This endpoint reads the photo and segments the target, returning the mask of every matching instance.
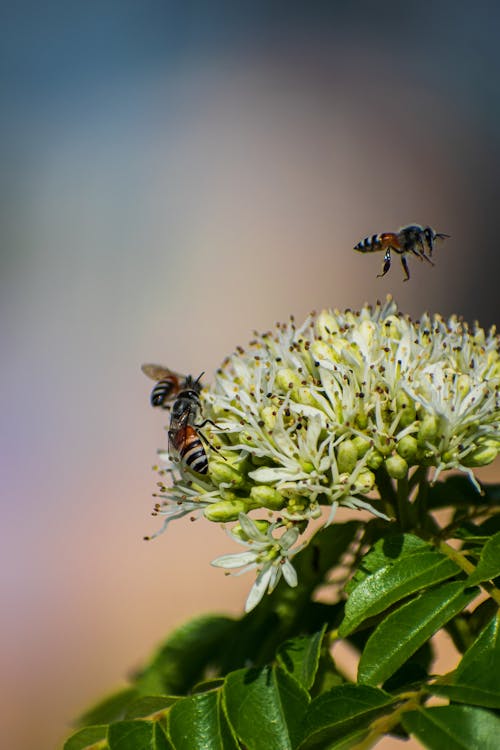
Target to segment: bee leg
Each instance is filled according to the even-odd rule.
[[[207,445],[215,452],[219,454],[223,460],[227,461],[227,458],[221,454],[220,450],[213,445],[204,434],[199,431],[197,431],[197,433],[201,440]],[[208,422],[209,422],[216,427],[218,427],[210,420],[205,420],[204,424]]]
[[[405,274],[404,282],[410,279],[410,275],[407,261],[406,257],[403,253],[401,256],[401,261]]]
[[[386,275],[389,270],[391,266],[391,256],[390,249],[389,247],[386,251],[384,258],[384,262],[383,269],[382,273],[377,275],[377,277],[382,277]]]
[[[209,424],[221,431],[225,430],[211,420],[207,418],[202,423],[198,424],[196,424],[192,425],[198,429],[204,428],[203,427],[207,424]]]

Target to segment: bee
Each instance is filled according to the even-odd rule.
[[[202,412],[201,401],[199,395],[202,387],[201,380],[203,372],[195,379],[191,376],[184,376],[159,365],[145,364],[141,369],[149,377],[158,381],[151,393],[151,404],[166,409],[171,409],[171,414],[168,435],[169,452],[173,452],[191,469],[200,474],[208,474],[208,457],[202,441],[210,444],[200,431],[207,423],[217,427],[211,419],[205,419],[200,423],[196,423]]]
[[[355,245],[354,249],[364,253],[380,251],[385,251],[383,268],[382,272],[378,277],[384,276],[389,270],[391,266],[391,251],[399,254],[405,275],[405,281],[409,279],[410,275],[406,256],[412,253],[420,259],[424,260],[433,265],[432,256],[435,239],[443,240],[450,237],[450,235],[436,232],[429,226],[423,227],[419,225],[410,225],[401,228],[396,232],[377,234],[367,237]]]
[[[161,407],[165,409],[170,409],[171,403],[187,382],[188,378],[160,365],[152,364],[143,364],[141,368],[144,373],[157,383],[152,390],[150,398],[150,402],[153,407]]]

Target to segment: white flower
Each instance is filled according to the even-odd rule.
[[[377,484],[394,480],[404,482],[417,467],[429,468],[434,482],[443,470],[456,469],[467,473],[476,484],[472,468],[492,462],[500,450],[500,367],[499,342],[494,328],[487,333],[476,325],[470,328],[454,315],[447,320],[426,314],[416,323],[400,313],[390,297],[385,304],[364,307],[358,312],[325,311],[308,317],[300,327],[292,320],[263,335],[257,335],[246,350],[240,348],[222,364],[211,387],[201,392],[203,418],[218,425],[201,430],[212,446],[207,446],[209,470],[203,477],[181,462],[177,468],[172,486],[164,489],[166,523],[199,508],[210,521],[245,524],[247,552],[217,559],[218,566],[256,568],[259,572],[247,606],[255,606],[265,591],[273,589],[282,573],[291,586],[297,578],[289,560],[291,547],[311,520],[319,519],[325,506],[329,511],[324,520],[330,523],[338,506],[368,510],[386,519],[388,497],[382,497]],[[248,526],[247,513],[260,509],[281,520],[273,528],[274,533],[287,524],[290,528],[279,539]]]
[[[278,524],[267,524],[266,532],[262,532],[254,521],[244,514],[239,514],[239,534],[231,533],[232,538],[249,548],[246,552],[223,555],[212,561],[212,565],[231,570],[235,568],[243,567],[239,574],[255,568],[259,570],[256,580],[248,596],[244,611],[249,612],[259,603],[266,591],[270,593],[274,590],[282,575],[290,587],[295,587],[298,583],[296,572],[289,559],[301,549],[303,545],[291,549],[298,539],[299,531],[297,527],[290,527],[278,537],[272,536]]]

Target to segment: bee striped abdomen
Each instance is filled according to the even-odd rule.
[[[184,430],[170,436],[170,440],[178,452],[180,457],[186,464],[191,469],[201,474],[206,474],[208,471],[208,460],[206,452],[201,440],[195,428],[188,424]]]
[[[177,388],[177,381],[170,379],[163,379],[156,384],[151,393],[151,405],[155,407],[159,406],[161,407],[165,406],[166,402],[170,401]]]
[[[353,248],[356,250],[365,253],[385,250],[390,247],[397,250],[399,246],[398,236],[394,233],[381,233],[366,237]]]

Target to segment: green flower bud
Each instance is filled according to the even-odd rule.
[[[366,462],[367,467],[372,470],[376,471],[383,464],[384,458],[382,454],[378,451],[372,448]]]
[[[477,467],[486,465],[491,463],[498,455],[498,446],[496,447],[492,445],[483,445],[468,453],[461,461],[462,464],[467,467]]]
[[[407,435],[400,440],[397,444],[396,449],[398,454],[408,462],[409,464],[414,463],[418,453],[418,444],[417,439],[410,435]]]
[[[337,447],[336,454],[338,468],[341,473],[351,473],[355,467],[358,459],[357,449],[352,440],[345,440]]]
[[[381,454],[385,457],[392,455],[394,447],[394,441],[387,437],[380,436],[377,442],[377,448]]]
[[[204,516],[210,521],[223,523],[238,520],[239,514],[248,510],[248,505],[242,500],[236,500],[232,501],[228,500],[222,500],[209,505],[204,510]]]
[[[357,491],[363,494],[370,492],[373,488],[375,484],[375,476],[373,472],[368,470],[365,470],[360,473],[356,479],[355,484]]]
[[[387,458],[385,462],[385,466],[389,476],[395,479],[403,479],[407,477],[408,471],[408,464],[405,459],[398,455],[394,455]]]
[[[214,460],[209,463],[209,470],[211,479],[219,483],[229,483],[233,487],[240,488],[245,485],[246,480],[244,475],[243,475],[226,462]]]
[[[420,421],[418,433],[418,442],[422,444],[429,442],[433,443],[437,438],[439,430],[439,419],[434,415],[428,414],[423,417],[424,418]]]
[[[356,449],[357,453],[358,460],[364,456],[371,446],[371,441],[367,438],[360,436],[356,436],[352,441],[352,442]]]
[[[355,419],[356,426],[361,430],[367,429],[366,428],[368,424],[368,417],[364,411],[359,411],[356,416]]]
[[[251,499],[257,503],[259,507],[265,507],[271,510],[280,510],[286,504],[286,500],[281,493],[271,487],[264,485],[258,485],[251,488],[250,495]]]
[[[400,419],[399,424],[401,428],[407,427],[415,421],[416,417],[416,409],[413,401],[404,390],[399,390],[396,396],[396,403],[397,409],[400,414]]]

